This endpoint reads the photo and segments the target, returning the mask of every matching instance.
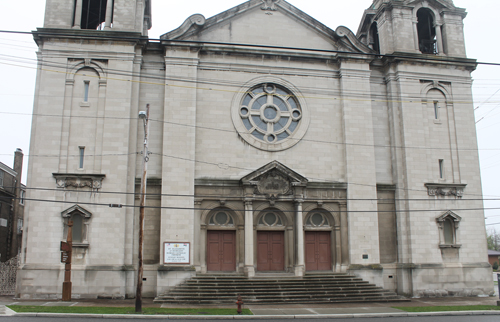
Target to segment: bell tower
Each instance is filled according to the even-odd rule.
[[[424,54],[455,57],[466,57],[463,27],[463,20],[467,14],[465,9],[455,7],[452,0],[374,0],[370,8],[365,11],[357,35],[359,39],[377,52],[384,54],[405,53]]]
[[[151,9],[150,0],[46,0],[46,7],[44,28],[55,28],[70,29],[93,30],[116,31],[139,32],[143,35],[147,35],[147,30],[151,29]]]

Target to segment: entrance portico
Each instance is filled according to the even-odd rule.
[[[256,272],[291,273],[297,276],[302,276],[308,271],[343,272],[347,267],[347,258],[343,258],[342,252],[347,253],[347,233],[346,220],[342,221],[340,213],[345,206],[345,187],[341,184],[312,184],[305,178],[278,162],[274,161],[244,177],[240,181],[216,180],[198,180],[196,188],[197,203],[200,207],[198,214],[200,221],[199,247],[195,250],[196,269],[202,273],[218,271],[233,271],[251,277],[255,276]]]

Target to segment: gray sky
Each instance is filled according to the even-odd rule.
[[[12,167],[14,150],[19,147],[28,155],[34,87],[36,74],[36,45],[30,35],[13,35],[0,33],[0,161]],[[473,74],[474,82],[473,88],[476,111],[478,141],[480,150],[481,170],[484,198],[500,198],[500,108],[500,66],[480,66]],[[468,15],[464,22],[467,51],[468,57],[479,61],[500,63],[498,56],[500,45],[498,41],[498,12],[500,12],[500,0],[454,0],[455,5],[467,9]],[[243,2],[243,0],[217,0],[213,1],[201,0],[152,0],[153,20],[153,28],[148,35],[152,38],[157,38],[162,34],[178,27],[190,14],[201,13],[207,18]],[[364,10],[371,5],[372,0],[287,0],[292,4],[334,30],[339,25],[348,26],[355,34]],[[0,30],[30,31],[42,26],[45,4],[44,0],[22,0],[10,1],[2,0],[0,4]],[[486,224],[500,223],[500,210],[486,210]],[[485,208],[500,208],[500,201],[485,201]],[[486,226],[490,228],[495,227],[500,231],[500,224]],[[26,178],[26,166],[22,177]]]

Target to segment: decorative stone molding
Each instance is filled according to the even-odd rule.
[[[259,194],[266,195],[272,197],[276,197],[279,195],[287,195],[291,190],[291,184],[289,179],[281,174],[280,172],[275,169],[263,175],[257,183],[256,188]]]
[[[280,0],[262,0],[263,4],[261,7],[262,10],[267,10],[276,11],[277,9],[276,4],[280,2]]]
[[[265,195],[268,199],[273,200],[277,199],[279,196],[290,195],[294,195],[294,190],[298,187],[306,187],[308,180],[280,163],[276,161],[272,162],[242,178],[242,185],[247,186],[254,187],[254,194],[259,195]]]
[[[435,196],[439,197],[454,196],[459,199],[463,197],[464,190],[466,186],[466,184],[442,184],[426,183],[425,186],[427,187],[429,196]]]
[[[53,173],[53,177],[55,178],[56,182],[57,188],[66,188],[70,187],[79,188],[89,188],[93,190],[98,190],[102,188],[102,182],[105,177],[105,174],[80,174],[58,173]]]

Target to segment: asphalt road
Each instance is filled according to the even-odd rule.
[[[327,319],[316,318],[312,319],[293,319],[294,321],[301,322],[319,322],[323,321],[342,322],[365,322],[369,321],[378,322],[455,322],[499,322],[499,315],[483,316],[475,316],[442,316],[420,317],[411,317],[391,318],[387,317],[381,318],[367,318]],[[101,318],[73,318],[63,317],[59,318],[49,317],[0,317],[0,322],[62,322],[70,320],[72,322],[123,322],[123,319]],[[158,319],[147,319],[141,318],[139,319],[126,319],[126,321],[149,322],[162,321]],[[217,321],[215,320],[206,319],[200,320],[186,320],[182,319],[176,320],[172,319],[172,321],[194,322],[207,321]],[[259,319],[258,321],[267,322],[265,321],[273,322],[280,321],[271,317],[268,319]],[[257,320],[241,320],[244,321],[255,321]]]

